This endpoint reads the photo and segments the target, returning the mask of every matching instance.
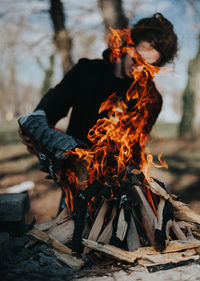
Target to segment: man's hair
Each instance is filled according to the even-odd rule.
[[[172,62],[178,50],[177,41],[177,36],[174,32],[172,23],[167,20],[162,14],[156,12],[152,17],[144,18],[140,20],[132,27],[131,32],[132,39],[136,46],[142,41],[148,41],[154,49],[155,48],[160,53],[161,57],[156,65],[161,66],[168,62]]]

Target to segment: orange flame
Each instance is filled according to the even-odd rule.
[[[88,172],[88,183],[90,184],[95,180],[104,179],[119,174],[132,164],[137,162],[139,157],[139,164],[141,169],[144,165],[145,161],[144,144],[148,137],[147,128],[149,115],[148,106],[153,101],[154,97],[149,94],[148,87],[148,83],[159,70],[159,67],[148,64],[135,50],[131,35],[130,29],[117,30],[111,29],[111,33],[108,38],[108,43],[111,50],[110,61],[113,63],[119,62],[123,55],[128,54],[135,59],[137,65],[143,67],[142,72],[136,69],[132,71],[133,81],[126,94],[126,100],[124,100],[115,93],[109,96],[107,100],[100,105],[99,113],[106,111],[108,117],[97,120],[96,124],[91,128],[88,134],[88,138],[94,145],[89,149],[76,148],[75,151],[66,152],[66,158],[71,155],[83,162]],[[126,104],[131,101],[135,101],[134,106],[130,111]],[[71,194],[66,200],[67,206],[72,205]],[[67,170],[66,176],[71,178],[71,171]],[[73,178],[74,181],[78,180]]]

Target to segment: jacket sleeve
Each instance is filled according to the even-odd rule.
[[[35,110],[44,110],[49,124],[53,126],[62,118],[66,116],[70,107],[73,106],[74,102],[78,96],[80,92],[80,86],[84,71],[84,59],[82,59],[67,73],[65,75],[61,82],[54,88],[49,90],[41,100],[37,106]]]

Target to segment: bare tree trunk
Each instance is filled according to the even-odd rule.
[[[188,139],[199,137],[200,137],[200,40],[199,41],[199,46],[198,51],[196,57],[189,62],[188,71],[188,80],[186,88],[183,95],[183,110],[182,119],[180,123],[179,130],[179,136],[183,138]],[[199,34],[199,39],[200,39],[200,35]]]
[[[66,73],[72,66],[73,65],[71,55],[72,40],[67,29],[65,27],[65,18],[63,6],[62,2],[59,0],[50,0],[50,5],[51,3],[50,10],[50,15],[53,23],[55,35],[54,40],[55,40],[55,44],[61,57],[63,72]]]
[[[99,6],[101,10],[105,26],[106,30],[106,34],[108,33],[109,29],[109,27],[117,28],[119,29],[126,28],[128,25],[128,19],[125,15],[122,5],[122,0],[99,0]]]

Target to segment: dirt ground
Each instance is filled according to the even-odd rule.
[[[40,169],[38,161],[36,157],[28,153],[25,147],[21,142],[18,136],[17,129],[17,121],[7,124],[0,128],[0,193],[6,188],[20,183],[26,181],[33,181],[35,186],[29,193],[31,205],[31,209],[27,216],[27,222],[31,222],[34,217],[38,223],[52,219],[57,215],[61,192],[59,188],[55,185],[53,181],[45,179],[46,174],[38,169]],[[174,135],[171,128],[168,127],[168,133],[166,133],[166,128],[159,130],[159,134],[163,136],[158,138],[158,133],[153,132],[152,140],[147,145],[148,148],[154,156],[154,161],[158,164],[157,155],[162,152],[162,159],[166,161],[169,167],[168,169],[150,168],[150,175],[154,176],[164,182],[171,191],[175,193],[180,194],[182,201],[190,204],[193,209],[200,213],[200,140],[189,142],[177,139],[178,138],[169,138],[170,135]]]

